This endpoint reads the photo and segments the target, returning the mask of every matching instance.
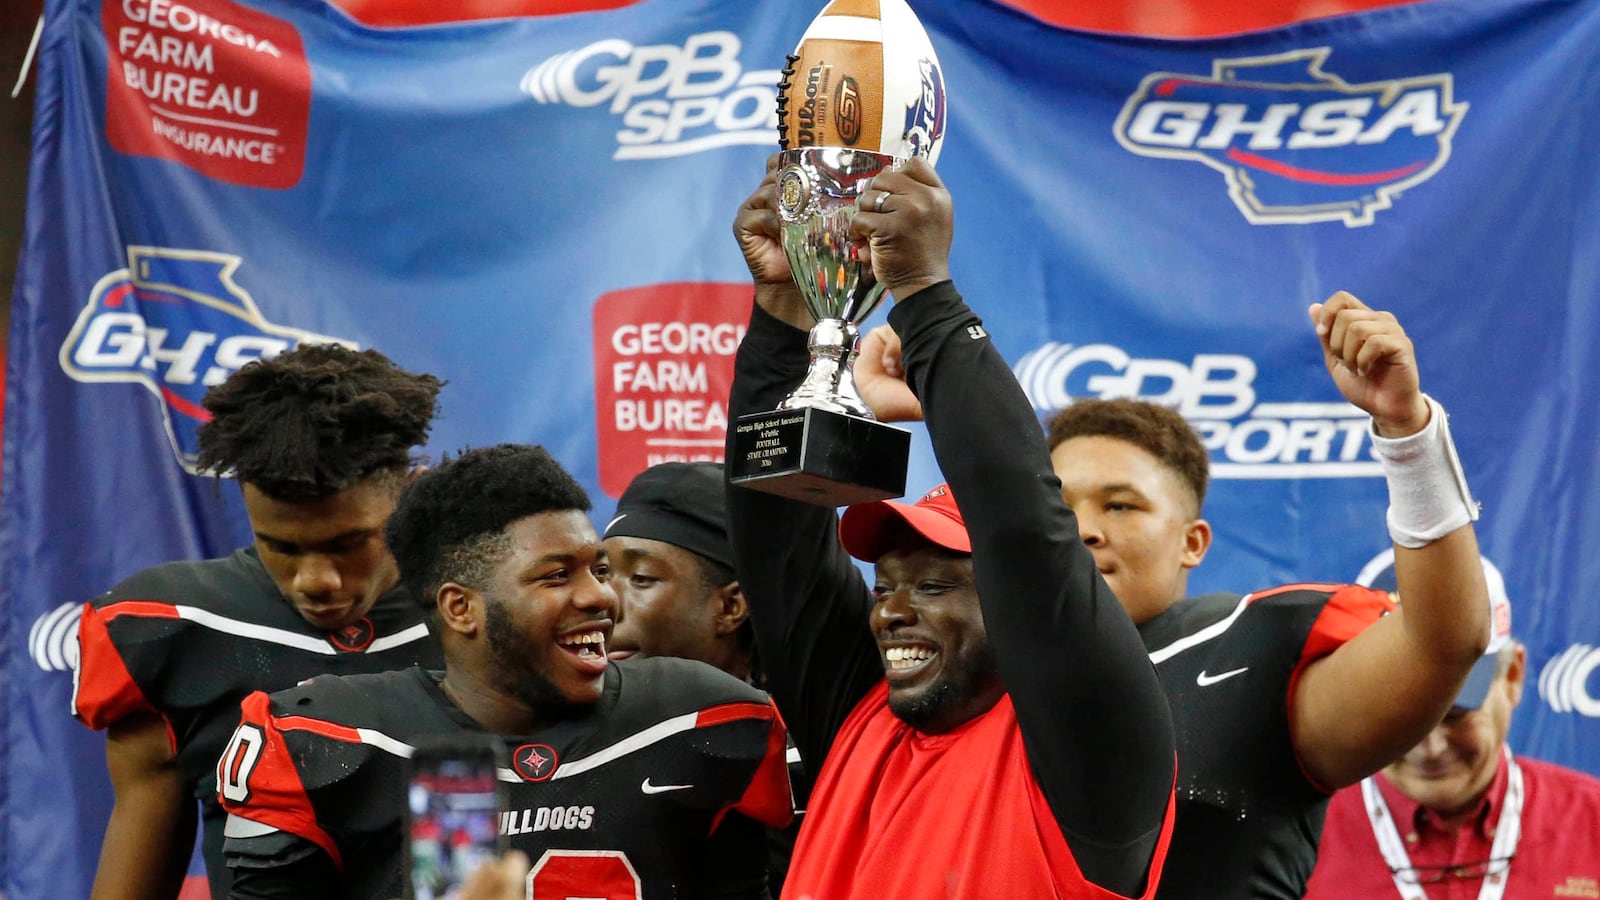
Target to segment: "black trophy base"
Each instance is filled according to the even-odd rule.
[[[744,415],[738,418],[727,466],[732,484],[822,506],[836,507],[904,496],[911,434],[905,429],[877,421],[815,408]]]

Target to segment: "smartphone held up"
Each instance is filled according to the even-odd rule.
[[[500,833],[500,818],[505,805],[498,772],[506,767],[500,742],[486,736],[480,741],[461,734],[448,740],[419,744],[411,758],[407,800],[409,849],[407,882],[412,900],[451,900],[474,871],[503,854],[506,845]]]

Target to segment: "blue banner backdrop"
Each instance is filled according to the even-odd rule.
[[[430,453],[507,440],[544,442],[592,489],[601,522],[629,475],[655,460],[720,457],[727,378],[747,306],[746,275],[727,226],[773,149],[776,71],[815,11],[809,4],[654,0],[603,13],[407,29],[368,30],[316,0],[49,0],[41,52],[29,215],[13,313],[0,537],[4,893],[13,898],[86,896],[110,802],[101,737],[68,718],[76,605],[136,570],[165,560],[218,555],[248,539],[235,487],[190,472],[199,395],[241,364],[308,339],[359,343],[449,380]],[[1485,508],[1479,538],[1507,580],[1535,682],[1515,720],[1515,749],[1600,774],[1600,609],[1591,599],[1599,574],[1600,423],[1594,413],[1600,367],[1600,136],[1600,5],[1569,0],[1463,0],[1386,9],[1228,39],[1167,41],[1064,32],[992,2],[915,2],[946,70],[951,120],[940,168],[958,203],[955,276],[1042,411],[1081,396],[1141,395],[1176,404],[1206,436],[1217,477],[1207,509],[1219,537],[1192,588],[1248,590],[1299,579],[1350,580],[1387,547],[1383,491],[1361,423],[1324,374],[1304,307],[1341,288],[1397,313],[1416,340],[1426,389],[1447,404],[1469,477]],[[939,478],[920,438],[910,489]]]

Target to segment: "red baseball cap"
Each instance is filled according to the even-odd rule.
[[[849,506],[841,518],[839,530],[841,543],[852,556],[867,562],[875,562],[888,549],[893,520],[902,521],[918,534],[938,546],[960,553],[972,553],[971,542],[961,514],[947,484],[939,484],[914,504],[891,501],[880,501]]]

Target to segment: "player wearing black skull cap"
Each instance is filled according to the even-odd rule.
[[[624,491],[604,535],[618,598],[610,650],[611,658],[670,656],[701,660],[762,687],[748,607],[732,564],[732,551],[728,538],[723,465],[709,462],[682,463],[670,462],[648,468],[636,476]],[[797,818],[785,829],[769,829],[769,884],[775,897],[781,892],[811,782],[792,742],[788,754],[790,778]]]

